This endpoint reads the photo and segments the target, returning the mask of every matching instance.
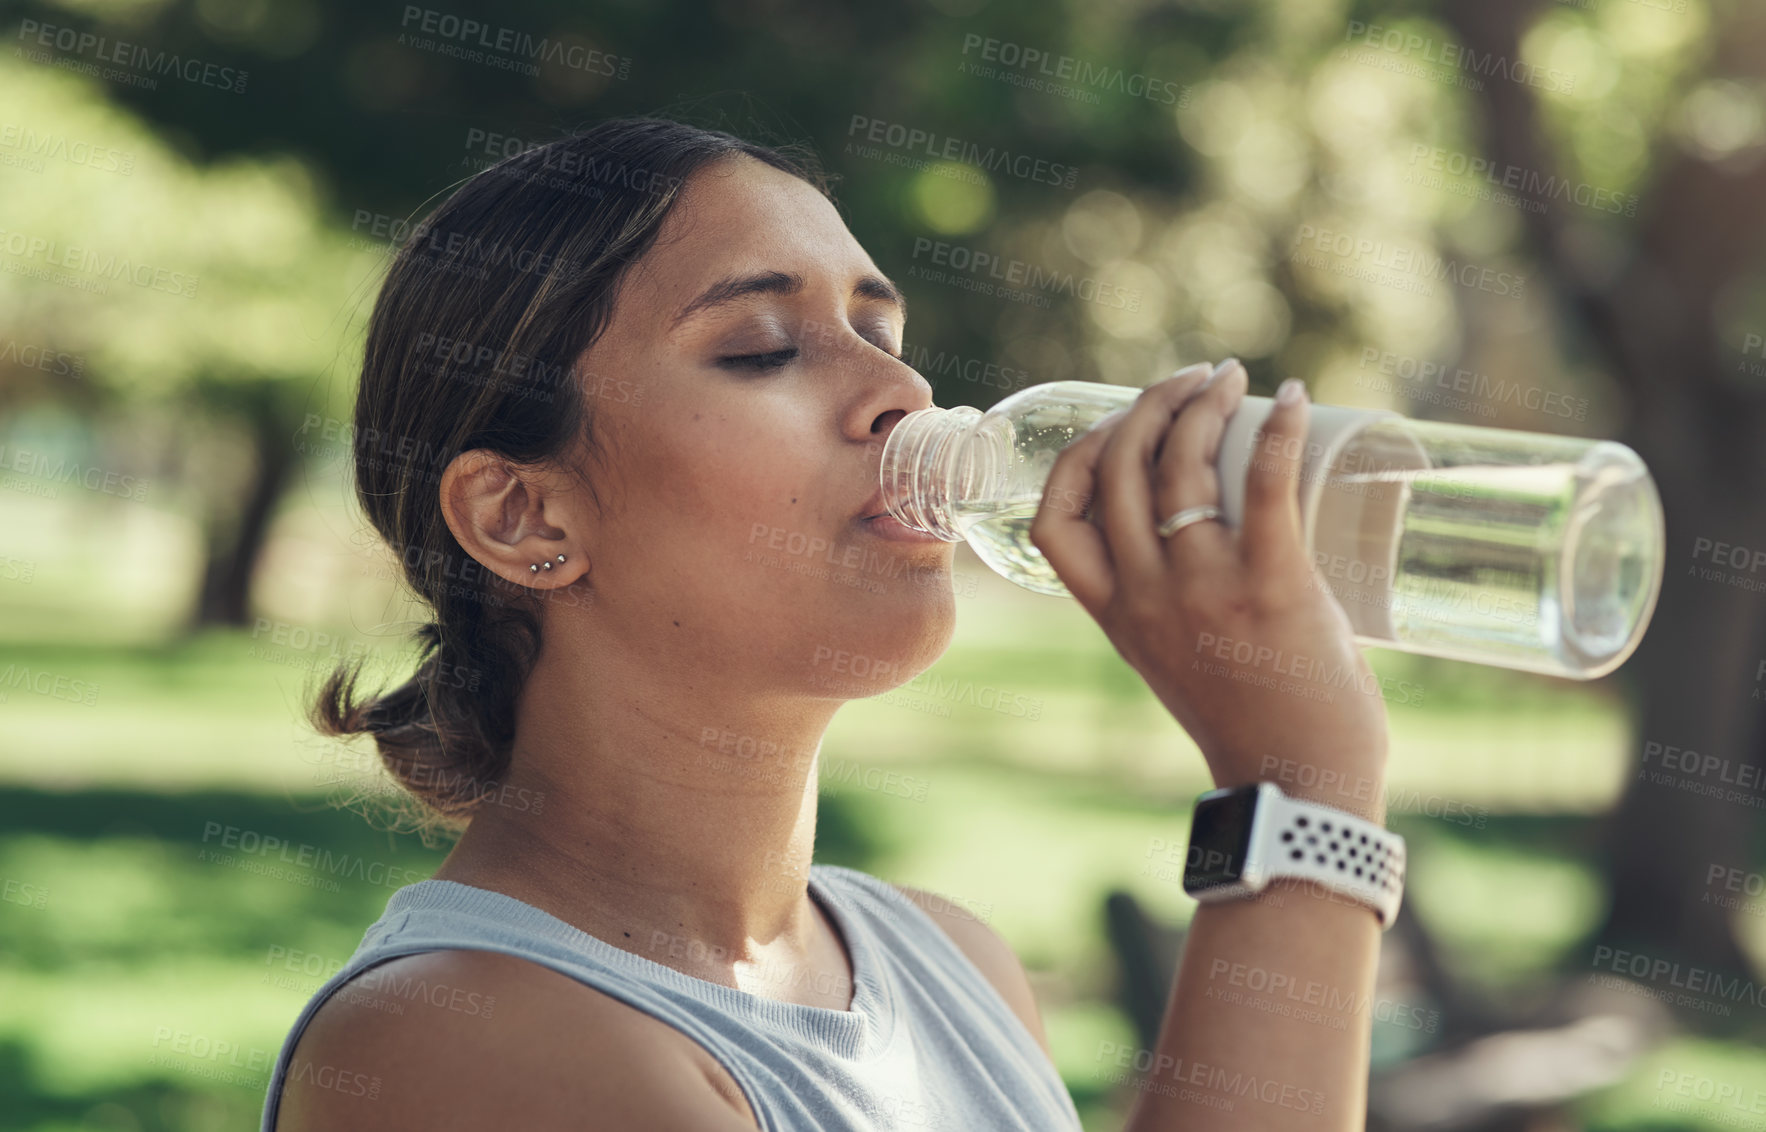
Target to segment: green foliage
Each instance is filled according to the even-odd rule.
[[[355,305],[375,279],[381,249],[355,246],[329,223],[311,168],[296,158],[231,156],[210,165],[195,163],[139,118],[113,104],[100,87],[83,77],[23,61],[8,53],[0,58],[0,99],[20,124],[22,155],[42,150],[41,172],[17,163],[0,166],[0,193],[8,203],[6,228],[33,241],[24,255],[8,244],[9,266],[47,268],[48,279],[0,272],[0,334],[80,355],[86,362],[84,379],[117,397],[150,399],[202,393],[224,398],[231,383],[281,381],[314,384],[340,362],[348,375]],[[66,153],[108,153],[104,163],[71,165]],[[8,384],[39,376],[22,369]]]
[[[1355,57],[1351,20],[1449,40],[1439,11],[1373,2],[1179,0],[1171,4],[639,4],[516,0],[482,16],[496,25],[604,51],[629,64],[620,75],[546,66],[536,78],[410,44],[407,5],[64,0],[20,7],[23,18],[174,49],[251,73],[243,96],[169,78],[151,90],[0,52],[0,341],[78,356],[77,376],[0,360],[0,443],[61,444],[153,476],[149,506],[83,498],[0,498],[0,558],[30,560],[32,577],[0,579],[0,664],[77,675],[99,688],[89,707],[16,691],[0,703],[0,880],[30,885],[29,899],[0,903],[0,1124],[27,1130],[250,1128],[274,1050],[316,981],[277,964],[292,951],[341,962],[385,904],[387,885],[262,874],[206,858],[215,822],[426,875],[445,851],[336,810],[338,748],[317,743],[298,718],[324,650],[279,649],[251,630],[174,638],[214,494],[241,481],[254,453],[215,440],[228,415],[347,420],[363,319],[392,242],[384,234],[497,156],[598,117],[660,110],[767,141],[807,141],[828,163],[853,233],[913,302],[907,341],[942,405],[991,403],[1006,390],[966,375],[995,362],[1025,384],[1079,377],[1142,385],[1184,362],[1238,354],[1262,391],[1290,372],[1307,377],[1316,399],[1547,430],[1572,426],[1499,403],[1444,404],[1425,383],[1371,380],[1365,350],[1477,364],[1478,329],[1537,317],[1537,309],[1446,286],[1425,294],[1295,254],[1299,234],[1324,229],[1529,275],[1520,210],[1487,198],[1474,174],[1418,175],[1435,155],[1478,155],[1486,126],[1464,87]],[[1094,1129],[1118,1126],[1093,1056],[1100,1040],[1126,1040],[1099,914],[1103,892],[1121,886],[1173,923],[1193,907],[1169,880],[1142,872],[1152,845],[1182,839],[1188,799],[1205,784],[1191,745],[1075,605],[1012,592],[973,562],[989,587],[962,608],[960,641],[922,683],[843,710],[825,748],[835,758],[924,780],[921,801],[856,787],[823,792],[817,856],[946,893],[987,913],[1037,977],[1059,1066]],[[1416,899],[1455,962],[1493,995],[1520,996],[1553,973],[1600,911],[1588,817],[1612,805],[1626,768],[1625,703],[1559,682],[1376,651],[1379,674],[1427,689],[1420,706],[1393,706],[1395,819],[1415,844]],[[1559,175],[1621,198],[1648,193],[1664,146],[1724,159],[1759,141],[1761,117],[1748,89],[1700,74],[1719,35],[1707,0],[1668,4],[1541,4],[1521,39],[1525,60],[1578,75],[1574,89],[1538,95],[1546,152]],[[404,609],[368,564],[335,447],[314,456],[279,518],[256,595],[265,619],[370,642],[390,672],[402,661]],[[1631,1079],[1579,1106],[1588,1128],[1723,1127],[1723,1110],[1665,1111],[1659,1071],[1753,1082],[1758,1050],[1690,1039],[1658,1051]],[[927,278],[925,241],[940,241],[1136,294],[1134,311],[1057,294],[1045,308]],[[1542,388],[1586,394],[1603,386],[1574,352],[1562,362],[1510,353],[1495,360]],[[1066,59],[1106,78],[1053,93],[998,57],[1001,44]],[[1600,259],[1623,252],[1630,217],[1583,209],[1583,244]],[[1071,186],[978,166],[966,155],[994,151],[1073,169]],[[240,1069],[165,1050],[167,1029],[246,1050]],[[1766,308],[1766,288],[1742,288],[1722,331],[1733,348]],[[1035,724],[987,709],[978,686],[1036,700]],[[1426,812],[1444,796],[1487,816],[1474,832]],[[1170,102],[1113,81],[1169,83]],[[1598,411],[1576,429],[1613,431]]]

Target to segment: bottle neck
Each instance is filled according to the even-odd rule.
[[[983,413],[970,405],[950,408],[929,408],[909,413],[899,421],[885,442],[879,473],[884,502],[890,514],[903,524],[955,543],[964,539],[956,524],[956,496],[966,445]]]

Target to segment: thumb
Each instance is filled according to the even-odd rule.
[[[1293,555],[1305,556],[1298,503],[1298,490],[1309,420],[1309,404],[1303,382],[1291,376],[1279,386],[1272,410],[1257,433],[1247,473],[1244,514],[1241,527],[1241,546],[1248,565],[1254,573],[1279,563]]]

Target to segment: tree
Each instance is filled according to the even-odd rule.
[[[1760,601],[1748,590],[1687,573],[1696,538],[1766,549],[1755,495],[1766,457],[1759,383],[1736,376],[1742,325],[1766,337],[1766,302],[1751,298],[1766,176],[1744,129],[1727,152],[1687,152],[1668,142],[1690,89],[1724,122],[1747,121],[1746,92],[1700,81],[1703,44],[1718,44],[1713,73],[1753,77],[1763,53],[1760,15],[1741,0],[1546,5],[1538,0],[1454,0],[1435,10],[1360,2],[1348,12],[1299,0],[1245,6],[1210,0],[1144,7],[978,6],[957,1],[907,10],[805,4],[713,5],[689,20],[657,20],[639,8],[518,0],[485,17],[499,28],[603,53],[613,68],[481,66],[422,28],[432,10],[331,4],[160,8],[132,37],[248,68],[249,99],[172,82],[156,92],[119,84],[109,94],[220,167],[219,155],[299,153],[300,161],[255,159],[268,207],[301,233],[274,262],[245,254],[236,284],[253,309],[293,300],[300,313],[255,325],[306,327],[310,337],[236,350],[194,335],[169,387],[200,371],[240,377],[239,398],[223,398],[259,446],[258,480],[215,533],[203,608],[212,616],[240,616],[254,538],[290,464],[275,446],[301,399],[269,394],[273,384],[335,376],[325,394],[342,405],[332,330],[372,276],[340,241],[365,242],[477,168],[584,120],[660,109],[769,140],[809,140],[841,177],[840,197],[857,237],[917,298],[908,336],[944,404],[989,404],[1006,390],[963,375],[971,362],[1004,362],[1027,383],[1077,377],[1144,383],[1177,363],[1237,353],[1265,392],[1290,371],[1346,404],[1365,348],[1462,357],[1493,348],[1475,295],[1419,296],[1294,263],[1297,234],[1333,223],[1422,252],[1475,239],[1489,260],[1537,261],[1549,282],[1541,308],[1570,335],[1539,382],[1563,391],[1589,375],[1621,391],[1625,437],[1654,470],[1667,507],[1670,566],[1650,636],[1614,683],[1632,689],[1644,739],[1760,765],[1745,689],[1763,651]],[[1731,969],[1743,962],[1720,908],[1698,903],[1703,867],[1744,860],[1751,810],[1646,782],[1633,782],[1613,828],[1610,920],[1603,933]],[[1543,96],[1525,81],[1467,79],[1437,57],[1432,79],[1340,58],[1358,28],[1378,23],[1470,48],[1477,58],[1529,62],[1545,40],[1622,76],[1602,98]],[[1635,218],[1558,208],[1506,210],[1471,196],[1405,183],[1418,145],[1484,154],[1500,165],[1646,196]],[[1134,311],[1058,294],[1047,309],[912,276],[938,240],[1138,296]],[[236,241],[205,264],[205,297],[222,292],[208,327],[233,324],[227,262],[249,247]],[[1071,185],[1019,176],[974,154],[1002,153],[1075,170]],[[1632,121],[1659,134],[1654,153],[1607,160]],[[116,30],[103,18],[44,7],[41,18],[83,30]],[[207,216],[182,230],[171,256],[214,240]],[[313,216],[328,212],[336,237],[318,235]],[[133,342],[110,361],[139,369]],[[224,216],[232,204],[215,196],[201,208]]]
[[[324,222],[317,188],[304,166],[290,159],[228,158],[200,168],[134,116],[118,113],[93,80],[7,57],[0,60],[0,98],[19,115],[18,148],[45,167],[0,166],[0,191],[7,203],[6,228],[18,238],[7,251],[49,278],[0,273],[0,325],[13,339],[79,355],[87,365],[79,390],[84,412],[128,416],[151,404],[175,406],[177,415],[244,433],[257,457],[238,473],[195,486],[205,521],[206,560],[192,622],[248,624],[250,580],[272,512],[298,460],[296,435],[307,413],[337,415],[349,394],[347,346],[355,323],[354,301],[379,260],[374,247],[356,247]],[[65,394],[70,386],[36,382],[45,395]],[[190,429],[180,442],[188,448],[202,437]]]
[[[1766,485],[1766,387],[1748,378],[1739,325],[1766,329],[1766,312],[1756,301],[1739,320],[1734,309],[1741,286],[1758,279],[1766,221],[1766,165],[1757,138],[1726,153],[1658,135],[1658,169],[1624,246],[1593,255],[1600,242],[1574,215],[1558,209],[1526,214],[1526,241],[1573,320],[1577,347],[1596,356],[1631,401],[1626,440],[1649,463],[1663,497],[1669,552],[1658,610],[1638,653],[1621,675],[1636,706],[1642,740],[1721,757],[1736,777],[1763,770],[1759,705],[1748,697],[1766,647],[1766,607],[1755,590],[1705,577],[1695,548],[1699,539],[1766,548],[1766,515],[1758,505]],[[1747,863],[1758,828],[1757,809],[1656,782],[1634,775],[1611,822],[1606,848],[1609,913],[1598,937],[1615,945],[1641,946],[1652,954],[1726,972],[1748,971],[1725,908],[1709,900],[1707,869]],[[1481,93],[1489,155],[1501,166],[1565,176],[1530,86],[1488,82]],[[1454,0],[1443,13],[1465,47],[1501,58],[1520,58],[1522,37],[1541,7],[1535,0]],[[1709,79],[1757,83],[1766,71],[1766,13],[1755,4],[1722,4]]]

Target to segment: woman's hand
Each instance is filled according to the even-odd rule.
[[[1193,523],[1161,538],[1155,526],[1181,509],[1221,502],[1215,464],[1224,424],[1244,396],[1247,380],[1243,366],[1232,360],[1218,369],[1194,365],[1148,387],[1131,407],[1105,419],[1060,452],[1028,536],[1079,602],[1200,747],[1218,786],[1274,780],[1287,792],[1383,820],[1382,786],[1387,744],[1386,707],[1345,615],[1314,570],[1302,535],[1297,492],[1308,410],[1303,387],[1293,381],[1293,400],[1277,402],[1260,432],[1248,471],[1242,527],[1234,531],[1218,519]]]

